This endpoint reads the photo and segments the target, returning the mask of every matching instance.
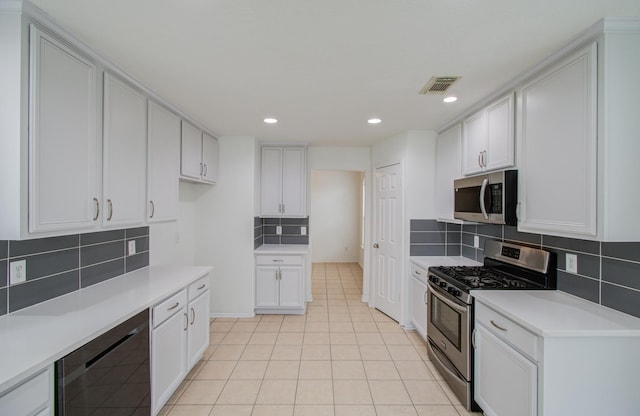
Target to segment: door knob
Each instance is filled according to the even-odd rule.
[[[376,244],[373,244],[373,248],[377,248],[375,249],[379,248],[379,244],[378,243],[374,243]]]

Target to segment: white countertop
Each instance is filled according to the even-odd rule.
[[[417,265],[426,269],[433,266],[478,266],[482,264],[475,261],[465,257],[459,256],[411,256],[410,261]]]
[[[0,393],[73,351],[87,342],[153,305],[202,277],[211,271],[212,267],[181,267],[164,266],[160,267],[147,267],[18,311],[0,318]]]
[[[474,298],[506,316],[535,334],[544,337],[597,336],[627,336],[640,337],[640,319],[557,290],[533,290],[527,291],[495,290],[471,290]]]
[[[309,245],[297,244],[282,245],[274,244],[265,244],[254,250],[255,254],[307,254],[309,253]]]

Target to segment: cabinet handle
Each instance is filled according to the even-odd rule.
[[[170,311],[175,309],[179,306],[179,302],[176,302],[173,306],[168,308],[167,311]]]
[[[487,165],[487,151],[485,151],[487,150],[483,151],[483,167],[486,167]]]
[[[476,339],[475,341],[476,335],[476,330],[475,328],[472,332],[471,337],[472,346],[475,350],[476,348]]]
[[[202,177],[203,173],[203,163],[200,163],[200,174]]]
[[[111,200],[109,199],[107,199],[107,201],[109,208],[109,217],[108,215],[107,221],[111,221],[113,214],[113,204]]]
[[[192,319],[190,325],[193,325],[195,321],[195,312],[194,308],[190,308],[191,310],[192,315]]]
[[[507,329],[502,327],[497,324],[496,324],[494,320],[492,320],[490,321],[493,326],[502,331],[507,331]]]
[[[185,325],[183,329],[185,331],[187,331],[188,327],[188,323],[189,321],[187,313],[186,312],[183,314],[185,321]]]
[[[276,262],[284,262],[284,260],[282,259],[274,259],[271,261]]]
[[[423,300],[425,305],[427,305],[427,290],[425,290],[423,296]]]
[[[208,171],[208,169],[206,164],[202,165],[204,166],[204,175],[206,178]]]
[[[373,248],[377,248],[375,249],[379,248],[379,244],[378,243],[374,243],[376,244],[373,244]]]
[[[482,152],[479,152],[478,157],[478,164],[481,169],[483,165],[482,164]]]
[[[418,276],[422,274],[417,270],[414,270],[414,274],[418,275]]]
[[[155,210],[155,206],[153,201],[150,201],[151,209],[152,209],[151,211],[150,218],[153,218],[154,216]]]
[[[197,288],[197,290],[203,290],[201,289],[205,288],[206,284],[203,283],[202,285]]]
[[[94,197],[93,199],[96,207],[95,216],[93,219],[93,221],[96,221],[98,219],[100,211],[100,205],[98,199]]]

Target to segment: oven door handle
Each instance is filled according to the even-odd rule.
[[[430,282],[429,287],[432,288],[431,292],[441,301],[462,314],[467,314],[468,310],[466,306],[462,306],[442,296],[438,293],[439,289],[436,289]]]
[[[486,210],[485,202],[485,198],[486,190],[488,183],[488,179],[486,178],[484,179],[483,179],[480,191],[480,201],[479,199],[480,204],[480,208],[483,215],[485,219],[489,219],[489,217]]]

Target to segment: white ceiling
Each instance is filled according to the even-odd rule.
[[[263,140],[305,142],[316,145],[367,145],[407,130],[437,129],[522,72],[554,52],[603,16],[640,16],[640,0],[360,0],[33,0],[34,4],[118,66],[218,135],[251,135]],[[460,98],[455,104],[444,104],[440,96],[422,96],[417,93],[432,75],[460,75],[464,77],[449,90]],[[277,125],[266,125],[261,121],[269,115],[280,119]],[[374,115],[384,121],[374,127],[365,121]]]

